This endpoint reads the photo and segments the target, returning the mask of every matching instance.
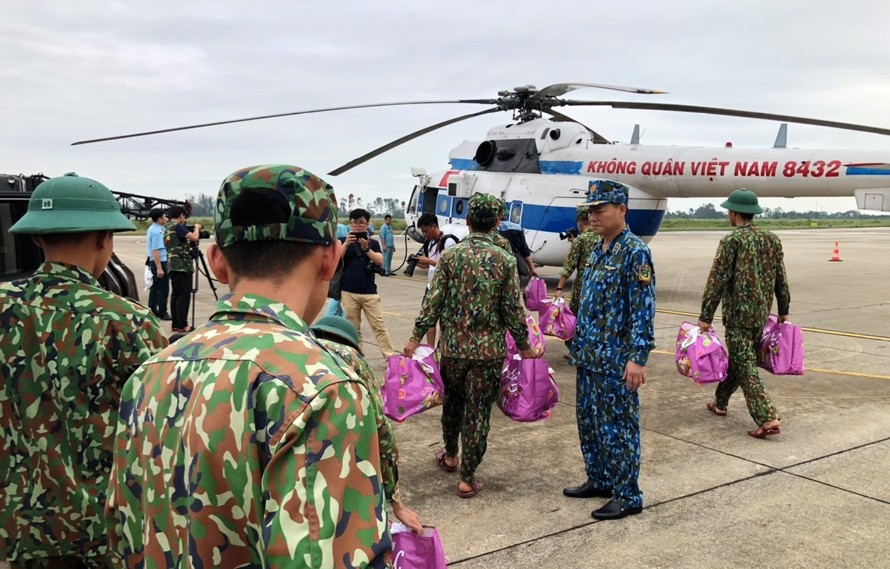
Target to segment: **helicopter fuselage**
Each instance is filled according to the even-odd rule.
[[[637,144],[596,144],[588,130],[580,124],[539,119],[522,123],[491,128],[484,142],[465,141],[450,153],[451,170],[430,176],[419,175],[421,182],[414,190],[405,217],[410,226],[422,212],[436,212],[440,225],[452,232],[466,232],[466,202],[474,192],[492,193],[508,203],[510,220],[522,226],[536,262],[546,265],[561,265],[568,251],[568,242],[559,238],[559,234],[574,226],[576,206],[584,200],[591,181],[602,179],[618,181],[631,187],[628,220],[632,231],[647,241],[656,235],[670,197],[714,198],[727,196],[734,190],[745,186],[763,197],[806,197],[855,196],[858,208],[890,211],[890,163],[872,151],[790,149],[783,147],[761,148],[652,146]]]

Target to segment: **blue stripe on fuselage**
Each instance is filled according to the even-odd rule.
[[[584,167],[585,162],[571,161],[540,161],[539,166],[542,174],[550,174],[579,175]],[[475,171],[479,170],[479,164],[472,159],[458,158],[451,158],[451,163],[452,169],[470,171]]]
[[[475,171],[479,169],[479,165],[475,160],[471,159],[456,158],[452,158],[450,161],[452,168],[456,170]]]
[[[576,223],[575,219],[576,211],[575,207],[562,207],[530,204],[526,203],[523,207],[521,224],[524,229],[544,231],[554,233],[559,233],[574,227]],[[626,219],[633,233],[642,237],[655,236],[662,222],[665,213],[664,210],[646,209],[633,209],[628,211]]]
[[[539,164],[542,174],[552,174],[575,175],[580,174],[585,162],[565,161],[540,161]]]
[[[846,167],[846,175],[851,176],[857,175],[880,176],[890,176],[890,169],[880,168],[854,167]]]

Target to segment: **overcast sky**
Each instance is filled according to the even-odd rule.
[[[215,192],[224,176],[243,166],[264,163],[292,163],[321,175],[386,142],[430,124],[484,107],[449,105],[356,110],[277,119],[77,147],[69,146],[75,140],[248,116],[363,103],[495,97],[498,90],[531,83],[539,87],[562,82],[595,82],[667,90],[658,101],[749,109],[890,127],[890,36],[890,3],[885,0],[704,2],[679,0],[622,2],[560,1],[465,2],[345,1],[308,2],[156,1],[6,1],[1,9],[0,172],[57,175],[70,171],[95,178],[115,190],[166,197]],[[572,108],[564,111],[611,139],[629,141],[634,122],[642,124],[644,144],[770,147],[779,124],[745,119],[603,108]],[[511,121],[506,112],[464,121],[409,143],[329,181],[340,195],[407,198],[412,187],[411,166],[444,171],[450,149],[464,140],[482,140],[490,127]],[[890,138],[791,124],[788,146],[819,148],[890,149]],[[795,209],[848,210],[856,207],[851,198],[768,200],[766,205]],[[646,100],[640,96],[590,89],[571,93],[572,98]],[[671,200],[669,209],[685,209],[701,201]]]

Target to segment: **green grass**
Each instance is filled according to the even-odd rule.
[[[766,229],[774,230],[791,229],[815,229],[854,228],[890,227],[890,219],[825,219],[815,220],[793,219],[755,219],[755,224]],[[665,231],[728,230],[730,229],[729,223],[725,219],[717,220],[676,219],[665,219],[662,223],[660,230]]]

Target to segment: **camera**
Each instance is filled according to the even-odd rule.
[[[210,237],[210,232],[202,229],[199,233],[199,239],[209,239]],[[189,232],[193,232],[195,230],[195,226],[194,225],[188,226],[190,225],[186,225],[186,229],[187,228]]]
[[[579,236],[579,231],[575,226],[569,229],[558,234],[560,239],[561,240],[565,240],[571,238],[573,239]]]
[[[406,260],[406,267],[402,274],[412,278],[418,262],[419,253],[409,255]]]
[[[380,275],[385,275],[385,271],[383,267],[376,264],[372,261],[369,261],[365,267],[367,271]]]

